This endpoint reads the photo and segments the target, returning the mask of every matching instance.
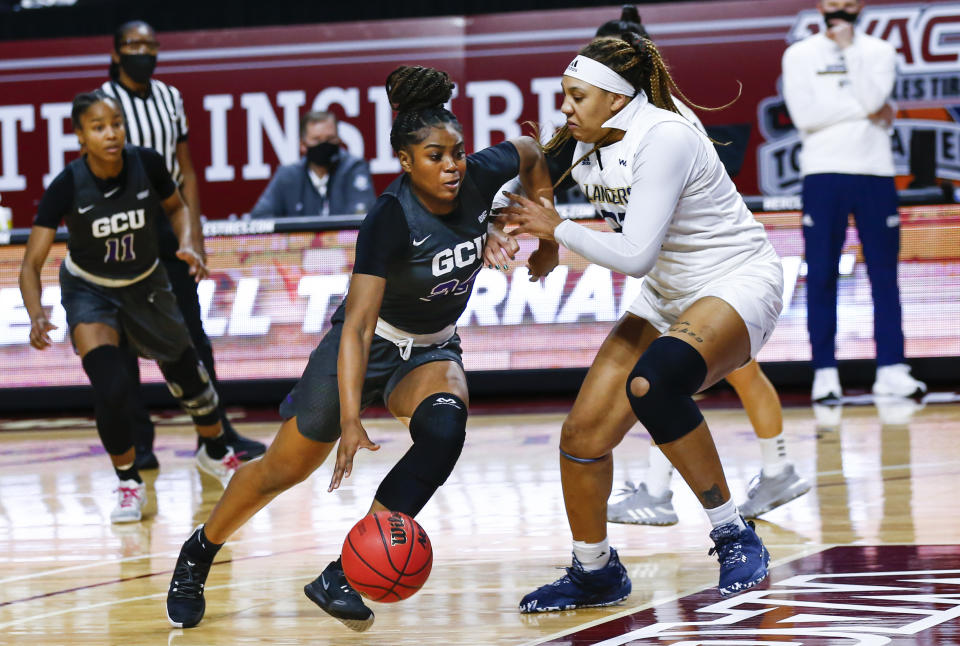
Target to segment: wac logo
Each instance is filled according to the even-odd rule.
[[[896,174],[903,176],[910,174],[910,140],[916,130],[933,131],[937,144],[935,152],[936,176],[941,179],[960,180],[960,127],[950,106],[960,103],[960,1],[935,4],[912,4],[866,7],[862,11],[856,27],[858,31],[888,41],[897,51],[897,74],[892,93],[899,109],[943,107],[943,119],[899,119],[895,121],[891,141]],[[758,106],[758,121],[761,133],[766,141],[757,148],[757,168],[760,191],[767,195],[797,194],[800,189],[799,153],[801,146],[798,133],[793,127],[780,95],[763,99]],[[785,40],[792,43],[820,31],[823,26],[821,14],[815,9],[799,13]]]
[[[100,238],[132,230],[143,228],[145,223],[145,209],[134,209],[124,212],[120,212],[108,217],[98,218],[92,222],[92,231],[94,238]]]
[[[388,522],[390,526],[391,546],[403,545],[406,544],[408,539],[407,532],[403,518],[398,513],[394,513],[390,515]]]

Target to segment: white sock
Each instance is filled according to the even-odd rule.
[[[774,438],[758,438],[760,445],[763,465],[762,470],[763,474],[768,477],[774,477],[780,474],[788,467],[790,463],[787,457],[787,450],[785,440],[782,433]]]
[[[645,483],[651,496],[655,498],[661,498],[670,488],[670,482],[674,469],[671,463],[657,445],[651,444],[649,454],[649,467],[646,474]]]
[[[610,557],[609,543],[608,538],[604,538],[604,540],[598,543],[590,543],[578,541],[573,541],[573,552],[577,559],[581,564],[585,570],[590,571],[600,570],[607,565]]]
[[[746,526],[742,519],[736,506],[731,499],[719,506],[711,509],[704,509],[713,527],[713,528],[732,523],[737,524],[742,531]]]

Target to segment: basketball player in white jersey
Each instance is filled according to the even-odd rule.
[[[572,176],[614,231],[601,233],[561,219],[552,207],[511,194],[517,204],[502,210],[516,231],[559,243],[595,263],[634,277],[646,276],[640,295],[603,343],[563,428],[559,448],[564,497],[573,537],[573,563],[564,577],[525,596],[520,611],[535,612],[610,605],[627,597],[632,586],[606,536],[606,502],[612,488],[612,450],[638,419],[700,500],[714,528],[710,534],[721,565],[719,591],[725,596],[748,590],[767,577],[768,553],[751,525],[744,522],[732,500],[711,434],[692,396],[753,359],[774,330],[782,305],[782,269],[777,254],[737,192],[708,138],[679,114],[668,91],[673,82],[657,49],[650,41],[628,32],[621,38],[599,38],[583,48],[566,69],[563,80],[565,126],[547,146],[548,151],[572,137],[577,140]]]

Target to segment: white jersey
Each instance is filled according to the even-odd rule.
[[[624,138],[593,153],[573,169],[573,177],[591,203],[615,232],[596,232],[567,219],[555,228],[556,241],[597,264],[634,277],[647,276],[651,287],[666,298],[681,298],[754,259],[780,263],[761,224],[756,221],[734,186],[709,139],[682,116],[653,106],[642,92],[603,126],[626,131]],[[594,145],[582,143],[577,144],[574,161],[587,153]]]
[[[790,46],[782,58],[783,95],[792,120],[801,137],[800,167],[802,176],[818,173],[833,173],[893,176],[895,172],[889,128],[884,124],[872,121],[868,116],[880,110],[891,96],[896,74],[896,52],[889,42],[861,33],[856,33],[852,44],[843,50],[823,33],[810,36]]]

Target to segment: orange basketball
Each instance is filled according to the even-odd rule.
[[[389,603],[406,599],[419,590],[426,581],[432,568],[432,546],[426,533],[416,521],[404,513],[395,511],[381,511],[364,517],[349,531],[342,550],[342,565],[347,580],[354,589],[370,600]]]

